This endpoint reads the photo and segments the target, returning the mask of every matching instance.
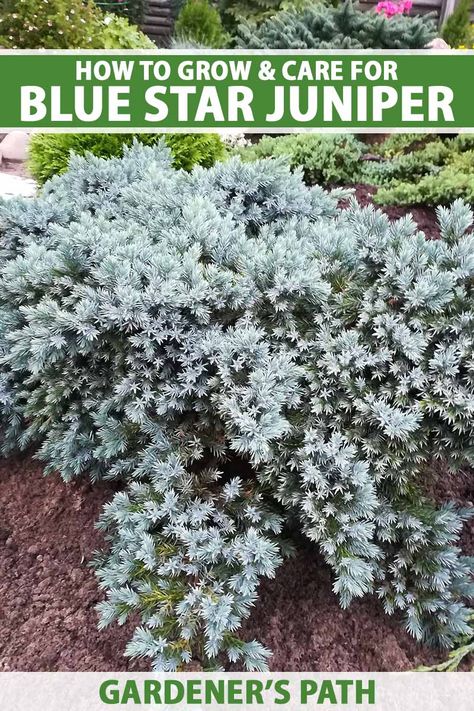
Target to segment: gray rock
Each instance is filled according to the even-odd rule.
[[[0,150],[3,156],[3,159],[9,161],[25,161],[27,158],[27,152],[29,140],[29,134],[22,131],[16,130],[9,133],[0,144]]]
[[[0,172],[0,197],[9,198],[20,196],[25,197],[34,197],[36,193],[37,187],[34,180],[17,176],[7,173]]]
[[[451,48],[442,38],[438,37],[436,38],[435,38],[429,43],[426,46],[427,49],[440,50],[450,50]]]

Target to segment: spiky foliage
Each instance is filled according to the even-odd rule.
[[[132,483],[128,492],[119,494],[105,508],[100,524],[107,531],[113,530],[111,553],[96,561],[100,582],[108,592],[107,600],[99,605],[103,626],[116,619],[124,622],[130,613],[140,612],[142,625],[137,628],[125,654],[131,657],[152,657],[154,668],[171,672],[191,661],[198,661],[206,669],[223,651],[231,662],[242,660],[246,668],[264,671],[269,654],[258,641],[242,642],[235,633],[254,602],[260,576],[272,577],[280,561],[279,544],[274,537],[281,531],[281,518],[266,507],[250,485],[235,477],[220,485],[221,472],[209,470],[194,475],[182,466],[179,455],[164,457],[161,449],[159,458],[151,467],[150,450],[144,457],[148,459],[149,483]]]
[[[421,666],[416,671],[443,672],[451,672],[458,671],[461,664],[470,664],[470,672],[474,672],[474,667],[473,663],[474,659],[474,613],[471,617],[471,628],[470,633],[465,635],[459,639],[454,649],[449,654],[445,660],[430,667]]]
[[[98,134],[90,133],[80,134],[67,133],[63,134],[36,134],[32,136],[29,146],[29,169],[32,176],[41,185],[54,176],[64,173],[68,168],[72,154],[83,156],[89,153],[102,158],[121,157],[125,146],[129,146],[135,141],[152,146],[163,138],[172,151],[174,168],[190,170],[196,165],[210,167],[217,161],[224,159],[226,155],[225,145],[217,134],[149,134]]]
[[[435,35],[435,24],[430,17],[413,17],[402,15],[388,18],[381,14],[362,12],[349,0],[335,7],[320,3],[279,13],[263,22],[257,27],[251,24],[241,24],[236,34],[236,45],[241,48],[268,49],[358,49],[362,48],[403,49],[423,48]]]
[[[460,202],[439,211],[441,240],[427,241],[409,218],[393,224],[375,209],[338,208],[342,193],[309,188],[278,159],[243,164],[237,158],[207,170],[174,171],[165,147],[134,147],[122,160],[74,159],[70,172],[46,185],[42,197],[29,201],[15,200],[1,207],[0,347],[2,351],[4,430],[6,440],[38,444],[40,457],[67,479],[82,473],[125,479],[129,484],[105,510],[101,525],[110,533],[111,552],[97,563],[108,601],[101,607],[104,624],[137,611],[143,617],[128,652],[152,658],[156,669],[178,669],[193,657],[208,669],[218,664],[221,652],[253,669],[264,667],[266,654],[258,643],[237,641],[236,630],[254,600],[259,577],[273,575],[281,556],[280,528],[288,515],[318,545],[334,572],[334,586],[344,606],[365,593],[377,593],[388,612],[403,611],[408,629],[418,638],[448,644],[469,631],[466,599],[472,595],[472,561],[462,556],[455,544],[469,511],[434,504],[423,492],[423,480],[432,458],[443,459],[452,469],[473,461],[474,430],[473,307],[474,245],[471,211]]]
[[[305,181],[311,184],[345,184],[357,182],[359,176],[361,172],[361,159],[366,149],[363,143],[350,134],[331,135],[321,134],[292,134],[284,136],[276,137],[264,136],[259,142],[237,150],[238,154],[246,161],[270,157],[285,157],[292,168],[302,167],[304,173]]]
[[[472,0],[459,0],[453,12],[448,18],[442,28],[441,35],[450,47],[456,48],[469,42],[471,30],[470,16],[472,9]]]
[[[429,142],[437,139],[436,134],[426,134],[394,133],[389,135],[380,142],[370,145],[370,151],[374,154],[386,159],[400,156],[412,152],[421,146],[425,145]]]
[[[265,19],[274,15],[281,9],[282,0],[238,0],[236,3],[235,0],[219,0],[219,9],[225,25],[230,31],[234,31],[239,24],[244,21],[260,22]]]
[[[377,148],[381,156],[389,159],[376,163],[367,163],[363,170],[363,181],[381,186],[375,197],[376,203],[393,205],[407,205],[420,203],[431,205],[448,204],[458,198],[463,198],[466,202],[474,203],[474,136],[466,134],[453,138],[442,139],[435,136],[423,136],[411,142],[394,157],[391,139]]]

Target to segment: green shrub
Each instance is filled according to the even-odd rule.
[[[31,137],[29,152],[29,168],[32,176],[41,185],[54,176],[63,173],[67,170],[72,153],[83,157],[87,152],[102,158],[122,156],[124,146],[129,146],[136,140],[147,145],[155,145],[163,134],[121,134],[115,133],[87,134],[36,134]],[[211,167],[215,162],[224,159],[226,153],[224,144],[217,134],[166,134],[165,141],[172,151],[174,168],[190,170],[196,165]]]
[[[230,31],[234,31],[241,22],[245,21],[260,22],[265,19],[274,15],[281,9],[282,0],[220,0],[219,5],[220,11],[225,25]]]
[[[146,0],[95,0],[95,4],[104,12],[109,13],[113,13],[127,18],[133,23],[138,24],[142,23]]]
[[[0,45],[7,48],[34,49],[44,48],[53,49],[81,48],[88,49],[126,49],[155,48],[154,44],[141,32],[124,18],[113,15],[106,16],[91,2],[80,0],[49,0],[43,3],[36,0],[0,0]]]
[[[370,150],[371,152],[384,158],[392,158],[412,152],[416,147],[437,139],[436,134],[421,134],[395,133],[390,135],[381,142],[371,145]]]
[[[474,204],[474,150],[461,155],[454,156],[452,160],[440,168],[417,179],[409,182],[401,181],[393,181],[386,186],[379,188],[374,198],[375,203],[389,205],[405,205],[424,204],[433,206],[447,204],[460,197],[467,202]]]
[[[132,24],[124,17],[108,15],[100,25],[105,25],[105,29],[100,28],[96,41],[99,49],[156,49],[156,45],[143,33],[134,25]]]
[[[224,160],[226,156],[226,150],[225,145],[219,135],[215,134],[167,134],[164,137],[166,143],[171,150],[174,167],[190,171],[194,166],[198,165],[207,168],[211,167],[217,162]]]
[[[211,48],[222,48],[226,46],[228,38],[224,30],[220,16],[217,10],[209,4],[208,0],[187,0],[179,14],[175,26],[175,34],[177,38],[181,38]]]
[[[393,143],[389,140],[377,149],[381,155],[390,157],[385,162],[365,164],[362,177],[366,182],[381,186],[374,198],[377,203],[398,205],[423,204],[433,205],[448,204],[457,198],[462,198],[468,202],[474,202],[474,135],[463,135],[455,138],[443,139],[435,136],[419,138],[418,143],[414,142],[408,148],[408,152],[402,152],[391,157]]]
[[[360,161],[365,149],[364,144],[350,134],[331,135],[330,134],[292,134],[280,137],[273,137],[265,136],[257,143],[237,151],[245,161],[271,157],[285,157],[292,168],[302,167],[306,183],[312,184],[344,184],[357,182],[361,169]]]
[[[423,48],[435,35],[435,24],[430,17],[412,17],[400,14],[390,18],[374,12],[362,12],[349,0],[335,7],[323,3],[279,13],[263,22],[257,27],[251,24],[241,25],[236,34],[237,47],[255,49],[332,49],[354,49],[369,48],[392,49],[406,49]]]
[[[264,668],[268,654],[259,643],[239,640],[237,630],[256,598],[259,578],[273,576],[283,553],[282,527],[289,518],[318,546],[334,573],[334,588],[344,606],[366,593],[379,595],[388,613],[403,613],[408,630],[419,639],[448,645],[470,631],[466,600],[473,596],[472,563],[456,547],[462,523],[474,513],[429,500],[423,490],[432,459],[443,460],[452,471],[474,463],[474,389],[472,324],[474,320],[474,241],[472,212],[459,201],[449,209],[438,209],[441,239],[428,241],[410,219],[393,222],[374,208],[340,207],[342,189],[329,194],[319,187],[310,188],[279,159],[243,163],[237,159],[189,172],[172,170],[169,152],[161,143],[157,147],[134,146],[122,159],[74,158],[70,171],[47,184],[40,198],[0,202],[0,410],[5,445],[36,445],[48,471],[59,471],[66,480],[83,473],[124,479],[124,487],[105,508],[101,524],[109,533],[110,551],[97,559],[98,575],[108,598],[100,606],[103,624],[138,614],[141,621],[128,648],[128,655],[151,658],[156,669],[170,671],[196,660],[206,669],[217,665],[221,651],[251,669]]]
[[[426,144],[419,150],[405,152],[378,163],[371,163],[364,167],[368,181],[378,185],[390,184],[394,181],[414,181],[440,167],[448,160],[452,153],[448,143],[439,138]]]
[[[307,6],[316,4],[318,2],[324,2],[324,0],[219,0],[219,6],[225,27],[233,33],[241,22],[249,22],[257,24],[268,18],[273,16],[281,10],[292,10],[296,9],[300,10]]]
[[[452,14],[449,16],[442,29],[441,35],[450,47],[455,48],[469,43],[471,35],[471,29],[470,16],[473,4],[473,0],[459,0]]]

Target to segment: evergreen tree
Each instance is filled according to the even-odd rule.
[[[468,42],[470,35],[471,27],[470,18],[473,7],[473,0],[459,0],[458,4],[451,15],[446,21],[442,29],[441,35],[450,47],[455,48]]]
[[[226,46],[228,38],[224,31],[221,19],[218,11],[209,4],[208,0],[187,0],[180,11],[175,24],[175,35],[181,41],[185,40],[189,42],[193,42],[206,47],[219,49]]]

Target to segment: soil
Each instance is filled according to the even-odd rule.
[[[88,563],[96,550],[105,544],[94,525],[104,502],[110,499],[116,489],[111,484],[63,483],[58,475],[43,476],[41,466],[28,456],[0,461],[0,671],[148,671],[147,661],[131,662],[122,656],[134,624],[98,631],[95,606],[102,596]],[[275,580],[263,581],[257,605],[243,629],[244,639],[259,639],[273,650],[271,669],[291,671],[399,671],[438,661],[443,655],[419,645],[405,633],[399,621],[386,616],[377,600],[369,598],[354,602],[347,611],[342,610],[333,592],[330,572],[312,545],[300,543],[297,555],[282,566]],[[454,477],[447,484],[447,493],[461,503],[473,498],[472,475],[462,479],[456,490]],[[470,527],[463,539],[467,551],[474,552],[474,527]]]
[[[100,633],[97,629],[97,617],[94,607],[101,598],[94,575],[88,565],[95,550],[104,544],[94,527],[104,502],[110,499],[114,492],[113,486],[102,484],[91,485],[85,482],[64,484],[57,475],[43,477],[41,466],[29,457],[0,460],[0,671],[77,671],[140,670],[140,665],[123,659],[123,650],[134,626],[122,627],[114,626]],[[145,671],[150,668],[142,662],[141,669]]]
[[[424,665],[431,665],[444,658],[443,653],[422,647],[405,632],[401,620],[387,617],[378,601],[372,596],[353,602],[347,610],[342,610],[332,589],[331,572],[314,549],[308,549],[299,552],[296,558],[287,562],[279,572],[275,581],[264,581],[259,592],[259,598],[252,616],[245,624],[243,635],[248,639],[255,637],[274,652],[270,667],[276,671],[405,671]]]
[[[423,647],[405,632],[400,618],[388,618],[379,601],[371,596],[353,602],[347,610],[342,610],[332,589],[331,572],[311,544],[300,542],[298,555],[281,568],[275,581],[267,580],[262,582],[254,612],[243,628],[248,640],[254,635],[274,652],[271,665],[274,670],[299,671],[403,671],[422,665],[430,666],[446,658],[446,652]],[[472,471],[462,471],[455,474],[450,473],[437,462],[426,472],[425,492],[439,502],[452,501],[462,507],[472,507],[474,499],[474,477]],[[474,555],[474,520],[463,527],[460,544],[465,555]],[[459,670],[471,670],[474,659],[470,658]]]
[[[435,239],[439,237],[440,233],[436,215],[435,208],[424,205],[415,205],[410,207],[398,206],[376,206],[391,219],[398,219],[408,214],[412,215],[414,221],[420,230],[424,232],[427,238],[431,239]],[[377,188],[373,186],[364,184],[347,186],[352,188],[358,201],[363,207],[373,203],[373,195],[377,192]]]

